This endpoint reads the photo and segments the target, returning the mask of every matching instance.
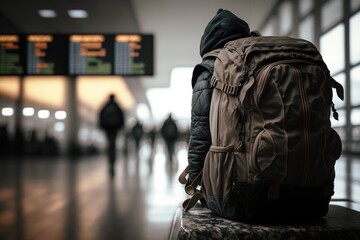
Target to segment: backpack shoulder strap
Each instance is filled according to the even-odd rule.
[[[204,59],[201,63],[196,65],[193,71],[192,78],[192,87],[194,87],[196,83],[198,77],[202,72],[207,71],[213,74],[214,70],[214,60],[212,59],[206,58],[208,59]]]
[[[216,58],[221,50],[221,48],[217,49],[216,49],[209,52],[205,54],[204,54],[202,58],[205,59],[209,57],[214,57]]]

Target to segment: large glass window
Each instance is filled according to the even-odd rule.
[[[326,2],[323,7],[321,13],[321,17],[322,31],[326,31],[334,25],[343,18],[343,1],[341,0],[333,0]]]
[[[323,57],[332,75],[344,70],[345,66],[345,59],[344,55],[345,51],[344,38],[344,24],[339,24],[330,31],[323,35],[320,39],[320,50]]]
[[[354,11],[355,11],[360,8],[360,0],[351,0],[351,10]]]
[[[300,15],[303,16],[304,16],[310,12],[313,7],[313,0],[301,0],[300,2],[299,0]]]
[[[3,94],[4,95],[8,97],[14,98],[14,99],[18,97],[20,86],[20,81],[19,77],[9,77],[5,76],[7,77],[0,77],[0,98]]]
[[[61,109],[65,107],[66,101],[66,78],[58,76],[46,76],[48,77],[42,76],[29,76],[24,79],[24,97],[25,101],[39,104],[43,106],[55,108],[59,108]]]
[[[292,18],[293,14],[292,9],[292,5],[290,1],[285,1],[280,8],[280,34],[282,35],[286,35],[290,33],[292,28]]]
[[[270,36],[275,35],[275,24],[276,22],[274,18],[270,20],[262,30],[261,34],[264,36]]]
[[[336,89],[333,89],[333,104],[334,102],[336,109],[345,107],[345,101],[343,101],[337,96]],[[334,79],[342,85],[345,91],[345,75],[346,74],[342,73],[335,76],[334,75]]]
[[[352,125],[360,125],[360,108],[354,108],[356,109],[352,109],[351,114],[351,121]]]
[[[345,110],[343,109],[341,110],[337,110],[338,116],[338,120],[334,119],[333,115],[332,117],[331,115],[331,121],[332,127],[340,127],[345,126],[346,121],[346,117]]]
[[[351,92],[351,104],[354,105],[359,105],[360,103],[360,66],[359,66],[352,68],[350,72],[350,76]]]
[[[300,23],[299,30],[299,37],[307,40],[311,42],[314,42],[314,19],[313,15],[311,15],[305,19]]]
[[[354,64],[360,62],[360,11],[350,18],[350,60],[351,64]]]

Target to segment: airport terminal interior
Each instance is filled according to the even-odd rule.
[[[141,0],[67,1],[60,3],[37,0],[0,0],[0,239],[120,239],[148,240],[169,239],[175,212],[188,197],[177,177],[187,165],[188,145],[191,115],[191,76],[195,65],[200,62],[199,45],[204,28],[219,8],[228,9],[248,22],[251,30],[259,30],[263,36],[284,35],[308,40],[318,48],[333,78],[344,87],[344,101],[338,99],[334,89],[333,102],[340,120],[331,119],[331,124],[342,140],[342,154],[336,163],[335,192],[330,204],[340,205],[360,212],[360,44],[360,0],[232,0],[186,1]],[[112,93],[124,112],[126,126],[117,134],[115,172],[109,172],[106,135],[99,125],[99,112]],[[174,157],[170,159],[165,142],[160,133],[161,126],[171,113],[181,133],[175,145]],[[137,122],[141,123],[144,131],[138,147],[131,131]]]

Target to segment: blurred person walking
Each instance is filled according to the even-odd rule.
[[[135,143],[135,150],[138,155],[140,152],[140,144],[144,134],[144,131],[143,126],[140,121],[141,120],[137,120],[134,126],[133,126],[131,134],[132,134],[133,139]]]
[[[109,173],[112,178],[115,174],[115,169],[114,167],[116,159],[116,142],[118,131],[124,127],[124,113],[115,100],[115,95],[111,94],[108,101],[101,110],[99,116],[99,120],[100,128],[105,131],[108,143],[108,155]]]
[[[150,145],[152,154],[153,155],[155,151],[155,146],[157,131],[156,127],[153,127],[148,133],[148,137],[150,141]]]
[[[179,136],[177,125],[172,117],[172,114],[169,114],[168,118],[165,120],[161,129],[161,133],[165,141],[167,147],[167,151],[169,159],[170,164],[172,165],[174,152],[175,150],[175,144]]]

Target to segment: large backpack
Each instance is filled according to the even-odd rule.
[[[332,110],[336,119],[337,114],[332,101],[333,93],[331,88],[335,88],[338,96],[343,100],[343,87],[331,77],[328,69],[316,47],[306,40],[284,37],[274,37],[253,36],[228,42],[223,49],[211,52],[205,56],[216,56],[211,84],[214,88],[212,96],[209,119],[212,144],[206,156],[202,173],[190,184],[185,180],[186,169],[179,178],[180,182],[187,183],[186,192],[194,197],[185,201],[183,205],[184,210],[189,210],[199,198],[217,215],[234,220],[249,221],[262,219],[307,218],[320,217],[327,214],[329,202],[334,190],[334,162],[340,157],[342,149],[341,141],[337,133],[331,127],[330,115]],[[200,190],[198,184],[202,185]]]

